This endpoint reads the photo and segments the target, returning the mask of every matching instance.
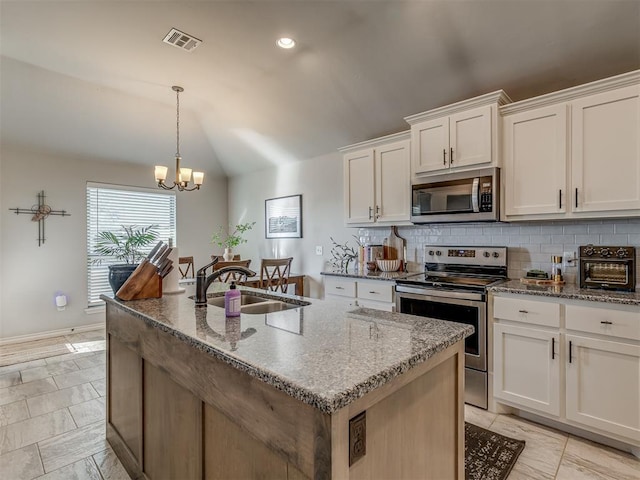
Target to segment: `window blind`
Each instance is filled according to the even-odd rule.
[[[160,192],[156,190],[122,186],[88,183],[86,191],[87,209],[87,260],[88,282],[88,307],[99,306],[105,303],[99,298],[101,294],[114,296],[108,281],[108,265],[124,263],[111,257],[97,255],[95,251],[98,233],[104,231],[120,232],[123,226],[133,226],[144,227],[157,224],[158,239],[167,242],[171,238],[176,242],[176,197],[174,192]],[[143,250],[146,254],[156,245],[157,241]]]

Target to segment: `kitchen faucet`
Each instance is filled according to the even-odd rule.
[[[196,306],[207,306],[207,301],[206,292],[213,281],[217,278],[227,273],[239,273],[248,277],[256,275],[256,272],[241,266],[227,266],[213,271],[211,275],[207,276],[205,272],[208,268],[213,266],[219,261],[216,257],[212,262],[197,270],[196,277],[196,289],[195,302]]]

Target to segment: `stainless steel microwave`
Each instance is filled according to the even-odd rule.
[[[500,169],[495,167],[464,172],[460,172],[430,177],[427,182],[412,185],[412,200],[411,221],[417,224],[455,222],[476,222],[499,221],[499,215]]]

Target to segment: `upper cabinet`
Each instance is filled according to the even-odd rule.
[[[390,225],[409,224],[410,214],[410,135],[408,131],[345,147],[339,150],[343,153],[345,223],[350,226],[373,224]]]
[[[640,70],[615,77],[502,107],[503,125],[503,149],[504,221],[563,218],[585,218],[635,216],[640,215]]]
[[[411,126],[411,168],[412,178],[417,181],[422,177],[432,174],[440,174],[446,171],[459,171],[482,166],[499,166],[498,148],[498,107],[511,101],[503,91],[499,91],[454,104],[404,118]]]

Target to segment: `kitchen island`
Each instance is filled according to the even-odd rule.
[[[351,307],[335,302],[312,299],[307,303],[302,297],[282,296],[292,308],[282,311],[225,318],[224,309],[214,306],[196,309],[188,294],[125,302],[103,296],[107,306],[107,438],[132,477],[156,480],[164,478],[335,478],[464,478],[463,339],[472,333],[472,326]],[[213,284],[208,297],[217,297],[228,285]],[[257,297],[267,295],[259,290],[242,289]]]

